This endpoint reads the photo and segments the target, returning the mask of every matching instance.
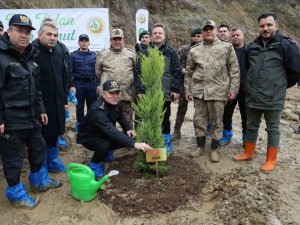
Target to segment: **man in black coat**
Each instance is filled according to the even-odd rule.
[[[49,178],[48,171],[43,165],[45,160],[47,147],[41,132],[42,127],[41,124],[45,125],[48,123],[48,119],[43,102],[39,82],[40,75],[38,65],[34,62],[33,55],[35,54],[30,43],[30,38],[31,30],[35,29],[32,25],[31,21],[26,15],[18,14],[14,14],[9,22],[9,27],[0,40],[0,151],[2,158],[4,175],[8,184],[6,191],[6,196],[11,203],[17,207],[34,208],[39,202],[39,197],[31,198],[28,194],[24,185],[20,180],[24,157],[24,144],[28,145],[28,158],[30,165],[29,181],[32,192],[38,192],[45,191],[51,188],[56,188],[62,186],[62,183]]]
[[[136,135],[134,131],[133,131],[121,110],[120,97],[120,87],[117,81],[113,80],[107,80],[103,85],[103,95],[94,102],[91,107],[86,116],[79,127],[77,138],[77,143],[81,144],[88,149],[94,151],[94,154],[88,166],[94,171],[96,178],[103,177],[104,171],[101,161],[103,161],[107,153],[111,150],[115,150],[123,147],[134,148],[146,151],[152,147],[145,143],[138,143],[133,139]],[[115,126],[117,121],[120,124],[124,132],[119,131]]]
[[[48,170],[52,172],[61,172],[65,171],[65,167],[58,156],[59,152],[57,145],[58,136],[63,134],[65,130],[65,105],[67,105],[67,94],[69,91],[71,77],[69,65],[70,65],[70,56],[68,51],[64,45],[58,43],[58,33],[56,25],[53,23],[44,23],[38,32],[38,40],[33,41],[33,46],[37,49],[39,53],[35,59],[38,64],[39,64],[41,73],[41,87],[45,106],[49,121],[48,125],[43,127],[43,135],[47,144],[47,159],[46,163],[48,166]],[[73,91],[75,92],[75,87]]]

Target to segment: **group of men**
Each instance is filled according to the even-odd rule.
[[[30,44],[30,32],[35,29],[27,16],[20,14],[13,15],[9,22],[9,27],[0,40],[0,150],[3,162],[4,174],[8,184],[5,195],[15,206],[31,208],[38,204],[39,198],[31,198],[20,179],[23,162],[23,152],[24,144],[28,145],[28,157],[30,165],[29,183],[33,193],[59,187],[63,184],[48,177],[48,172],[62,172],[66,169],[59,156],[58,137],[64,133],[68,94],[73,93],[77,96],[76,118],[77,142],[94,152],[89,167],[94,171],[96,179],[104,175],[102,162],[106,159],[113,159],[113,150],[122,147],[132,147],[145,151],[152,149],[148,144],[135,142],[133,124],[134,113],[132,105],[137,96],[146,93],[141,81],[141,55],[147,56],[149,48],[157,48],[165,58],[165,66],[162,81],[162,87],[164,94],[164,114],[162,129],[168,154],[172,154],[172,140],[170,119],[171,111],[171,101],[179,99],[178,111],[172,139],[181,139],[181,128],[187,108],[188,102],[193,100],[195,109],[194,120],[197,148],[188,153],[192,157],[200,157],[204,152],[208,127],[212,138],[210,150],[210,162],[219,162],[219,146],[229,143],[232,137],[232,117],[235,106],[239,104],[242,121],[244,153],[234,156],[235,160],[248,160],[254,157],[258,132],[262,115],[266,121],[268,137],[266,162],[261,169],[269,172],[275,168],[280,138],[279,126],[280,114],[284,106],[286,89],[299,80],[300,69],[297,65],[300,59],[299,48],[293,40],[281,34],[278,30],[277,16],[273,13],[264,13],[258,19],[259,37],[245,47],[243,31],[239,28],[230,30],[227,25],[216,26],[213,20],[205,20],[201,28],[192,29],[191,43],[182,47],[178,52],[166,42],[166,27],[161,23],[154,24],[150,32],[144,31],[139,34],[140,43],[135,46],[136,51],[124,47],[124,32],[120,29],[113,29],[111,33],[110,48],[102,51],[97,54],[89,50],[89,35],[81,34],[78,39],[79,49],[71,54],[63,43],[58,41],[58,30],[54,20],[45,19],[38,32],[38,38]],[[116,128],[116,121],[121,125],[123,132]],[[85,102],[88,110],[87,115],[83,115]]]

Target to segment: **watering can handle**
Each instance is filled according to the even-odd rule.
[[[80,168],[88,174],[89,174],[93,175],[93,171],[88,167],[84,165],[76,163],[71,163],[67,165],[67,173],[69,176],[69,172],[73,169],[76,168]]]

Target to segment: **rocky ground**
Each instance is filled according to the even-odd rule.
[[[265,160],[266,146],[266,133],[264,120],[260,130],[256,156],[252,161],[244,162],[232,162],[232,156],[242,151],[240,118],[237,110],[234,116],[234,136],[232,142],[226,146],[220,148],[221,161],[214,164],[210,162],[206,154],[197,159],[191,159],[186,156],[187,152],[195,147],[195,140],[192,122],[193,114],[193,106],[191,102],[182,130],[183,138],[179,141],[174,142],[175,153],[168,160],[169,171],[167,175],[161,178],[146,180],[139,174],[133,170],[131,165],[135,155],[135,151],[118,150],[116,161],[107,165],[107,169],[118,169],[121,173],[106,183],[98,193],[97,198],[90,202],[81,202],[73,199],[70,193],[70,185],[66,174],[51,174],[54,178],[63,180],[64,187],[41,194],[42,200],[39,206],[32,210],[16,209],[12,207],[6,199],[4,194],[6,185],[1,167],[0,176],[0,214],[1,224],[75,224],[132,225],[205,225],[265,225],[270,224],[274,225],[285,224],[295,225],[300,223],[300,171],[299,158],[300,134],[293,134],[293,128],[297,127],[298,123],[300,90],[294,87],[288,90],[286,108],[282,114],[281,125],[281,145],[276,170],[269,174],[261,173],[259,169]],[[61,153],[62,158],[65,163],[75,162],[82,163],[87,163],[90,158],[91,153],[79,145],[73,143],[67,151]],[[28,182],[28,163],[26,160],[21,179],[29,189]],[[66,134],[70,141],[74,141],[74,134],[72,128],[74,124],[74,119],[68,123],[70,129]],[[173,104],[172,121],[173,125],[177,105]],[[208,139],[207,150],[208,154],[210,141]]]

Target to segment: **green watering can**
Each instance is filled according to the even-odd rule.
[[[86,201],[90,201],[94,199],[98,190],[104,182],[112,176],[119,174],[119,171],[115,170],[113,170],[108,174],[104,176],[98,181],[95,180],[95,176],[94,173],[88,166],[76,163],[71,163],[67,165],[67,173],[70,181],[71,187],[71,193],[72,197],[78,200]]]

